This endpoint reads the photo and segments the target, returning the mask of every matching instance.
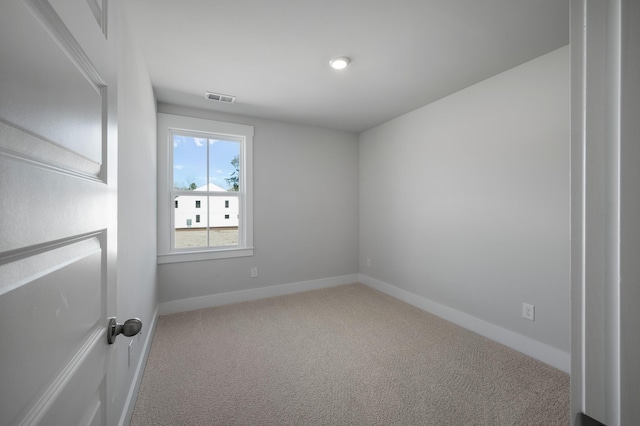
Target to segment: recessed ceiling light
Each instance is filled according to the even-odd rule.
[[[349,65],[350,61],[351,60],[347,57],[338,57],[330,60],[330,66],[336,70],[340,70],[345,68]]]

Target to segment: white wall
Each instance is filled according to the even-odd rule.
[[[363,133],[360,138],[360,272],[364,275],[557,349],[568,356],[570,349],[570,237],[569,233],[570,157],[570,83],[569,47],[555,51],[484,81]],[[536,321],[532,322],[521,318],[521,302],[536,305]]]
[[[158,112],[244,124],[254,126],[254,257],[167,264],[158,265],[160,302],[193,298],[265,287],[358,274],[358,138],[355,134],[307,126],[186,108],[159,103]],[[258,266],[258,278],[250,278],[250,269]]]
[[[121,335],[117,340],[117,387],[116,392],[118,412],[123,412],[124,416],[130,415],[133,408],[132,389],[141,373],[137,368],[153,322],[157,307],[156,226],[156,120],[155,101],[148,73],[131,32],[124,21],[122,25],[118,96],[118,183],[118,259],[117,316],[120,323],[129,318],[138,317],[144,323],[141,337],[128,338]],[[130,368],[127,361],[128,343],[134,341],[134,354]],[[124,418],[124,425],[129,422]]]

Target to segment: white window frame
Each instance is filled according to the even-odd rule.
[[[253,239],[253,138],[254,126],[244,125],[162,113],[158,113],[157,125],[158,137],[158,264],[252,256],[254,252]],[[173,188],[173,146],[172,133],[190,133],[204,133],[228,136],[240,141],[240,190],[235,195],[239,200],[240,216],[238,245],[230,247],[201,247],[193,249],[174,249],[174,214],[175,208],[174,197],[176,192]]]

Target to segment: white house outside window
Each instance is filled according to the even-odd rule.
[[[158,217],[158,263],[165,263],[253,255],[252,222],[252,149],[253,127],[166,114],[158,114],[159,156],[159,180],[165,184],[159,186],[159,199],[168,199],[167,208],[160,207]]]

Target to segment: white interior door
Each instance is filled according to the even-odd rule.
[[[106,0],[1,0],[0,5],[0,424],[85,425],[116,424],[115,413],[109,413],[115,365],[112,346],[107,345],[106,330],[107,318],[115,313],[116,233],[116,127],[115,115],[116,95],[115,30],[113,3]]]

